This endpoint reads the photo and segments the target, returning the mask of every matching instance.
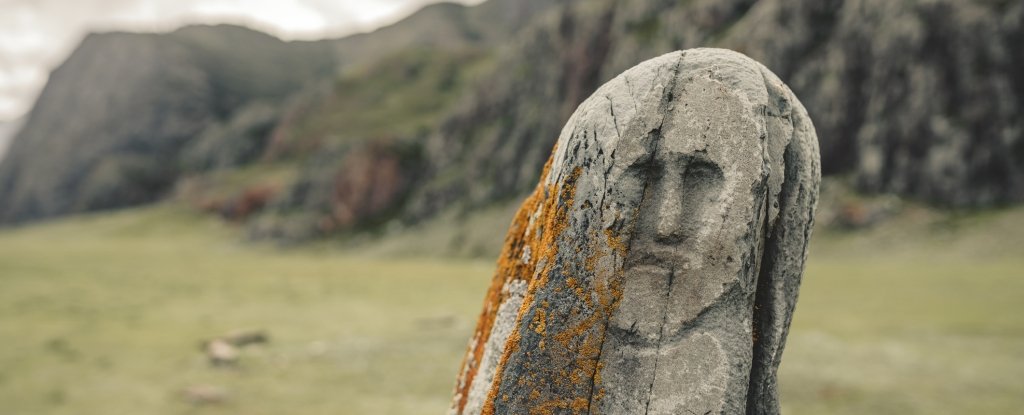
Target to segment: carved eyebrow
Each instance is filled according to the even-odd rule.
[[[722,171],[721,166],[707,157],[706,153],[699,153],[699,154],[691,156],[688,162],[688,169],[712,170],[717,171]]]
[[[681,173],[688,175],[696,174],[702,176],[716,175],[721,177],[723,170],[721,166],[707,157],[706,153],[702,152],[697,153],[681,154],[678,161],[686,164],[686,166]],[[644,156],[634,160],[626,166],[626,171],[645,177],[649,179],[657,180],[665,173],[663,168],[666,162],[655,158],[653,152],[648,152]]]
[[[681,162],[686,164],[688,169],[693,168],[700,168],[721,169],[718,163],[709,158],[707,152],[703,150],[698,150],[691,152],[673,152],[674,158],[675,158],[674,162]],[[663,163],[665,162],[654,159],[653,154],[649,163]]]

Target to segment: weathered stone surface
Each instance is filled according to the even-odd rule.
[[[817,197],[820,170],[817,137],[805,110],[785,85],[760,64],[740,54],[721,49],[695,49],[664,55],[636,66],[601,87],[577,109],[564,128],[537,187],[515,217],[456,385],[451,414],[771,414],[779,412],[775,379],[800,280]]]

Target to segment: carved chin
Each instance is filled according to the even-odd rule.
[[[660,340],[665,320],[666,307],[672,282],[673,270],[660,266],[644,265],[629,269],[624,273],[622,298],[619,303],[619,307],[613,315],[610,327],[616,335],[626,342],[637,346],[648,347],[656,346]]]
[[[671,344],[663,345],[658,354],[658,367],[674,368],[674,370],[658,371],[653,385],[648,414],[655,414],[720,413],[727,386],[725,353],[718,339],[708,334],[698,333]]]
[[[623,272],[622,285],[622,296],[617,309],[612,315],[609,328],[620,340],[637,347],[648,347],[655,346],[664,339],[678,337],[684,329],[710,307],[720,300],[729,287],[737,282],[736,271],[722,267],[703,267],[691,269],[677,264],[689,264],[693,261],[665,261],[662,265],[647,264],[631,267]]]
[[[604,397],[600,413],[609,415],[656,414],[715,414],[724,413],[728,384],[729,365],[727,353],[718,339],[709,333],[693,332],[682,337],[650,346],[622,345],[611,339],[616,351],[613,358],[607,360],[602,374]]]

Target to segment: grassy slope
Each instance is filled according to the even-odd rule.
[[[308,104],[308,108],[297,112],[282,131],[283,136],[272,152],[307,152],[322,148],[385,138],[415,137],[437,124],[446,111],[490,64],[485,52],[470,49],[459,51],[415,49],[382,58],[379,62],[350,68],[335,81],[329,94]]]
[[[491,271],[490,261],[358,258],[320,247],[284,252],[240,244],[234,230],[174,208],[162,207],[80,218],[0,233],[0,398],[4,414],[350,414],[443,414],[451,382]],[[783,403],[788,414],[1015,414],[1024,402],[1024,317],[1019,313],[1024,295],[1024,260],[1018,253],[1024,239],[1023,209],[952,219],[921,212],[908,215],[888,229],[852,234],[817,235],[782,371]],[[239,369],[210,369],[198,348],[199,341],[236,329],[265,328],[273,338],[269,345],[245,350]],[[208,384],[228,389],[231,401],[221,406],[193,407],[178,398],[181,388]]]

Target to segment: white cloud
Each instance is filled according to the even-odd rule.
[[[369,30],[393,21],[433,0],[92,0],[0,0],[0,74],[0,121],[14,119],[27,112],[44,84],[50,70],[63,60],[87,32],[118,30],[143,31],[168,31],[188,23],[229,23],[244,24],[286,39],[313,39],[341,36],[350,33]],[[483,0],[458,0],[464,3],[478,3]]]
[[[207,20],[230,19],[235,17],[242,16],[265,25],[271,26],[284,33],[299,32],[322,33],[329,25],[327,16],[297,0],[252,0],[248,1],[234,0],[220,0],[195,4],[187,13]]]

